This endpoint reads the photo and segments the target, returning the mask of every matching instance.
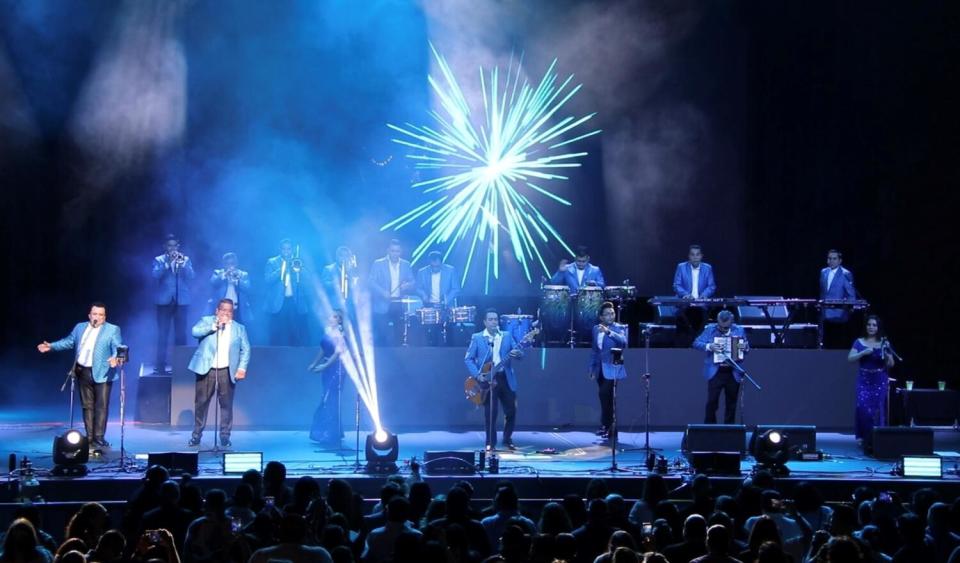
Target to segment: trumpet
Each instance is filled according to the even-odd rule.
[[[168,259],[173,267],[173,268],[178,270],[182,268],[185,264],[188,259],[186,255],[178,251],[174,251],[168,254]]]
[[[295,255],[291,262],[291,268],[295,273],[299,273],[302,269],[302,262],[300,258],[300,245],[296,245]]]
[[[240,270],[236,268],[229,268],[224,271],[223,278],[228,281],[232,283],[237,283],[241,280],[242,274]]]

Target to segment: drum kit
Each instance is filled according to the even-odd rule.
[[[598,287],[581,287],[578,293],[571,295],[568,285],[543,285],[539,316],[546,343],[574,346],[590,343],[592,328],[597,322],[601,304],[607,300],[614,304],[619,323],[623,307],[637,300],[636,286],[629,285]],[[393,310],[399,312],[402,329],[402,345],[461,345],[460,339],[450,337],[454,333],[469,333],[479,329],[476,324],[477,307],[472,305],[445,307],[437,304],[425,303],[416,296],[393,300]],[[511,332],[517,342],[529,333],[538,321],[536,316],[522,313],[518,310],[516,314],[500,314],[501,331]]]
[[[597,322],[600,308],[603,302],[608,301],[612,302],[616,309],[617,319],[619,323],[623,307],[629,303],[635,302],[637,298],[636,287],[631,285],[609,286],[604,288],[587,286],[580,288],[578,293],[571,295],[570,288],[566,285],[543,285],[542,290],[540,317],[544,327],[545,339],[547,343],[568,345],[572,348],[578,344],[589,344],[592,328]]]
[[[448,331],[455,330],[465,330],[472,331],[476,315],[476,306],[462,306],[444,307],[439,304],[428,303],[424,304],[421,299],[414,297],[393,300],[393,309],[400,317],[400,323],[402,327],[402,345],[451,345],[456,344],[448,340]]]

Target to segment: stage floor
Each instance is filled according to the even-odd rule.
[[[541,480],[553,477],[581,479],[592,476],[615,476],[608,471],[613,461],[611,448],[597,443],[595,436],[587,431],[517,431],[513,439],[520,449],[515,452],[500,451],[500,476]],[[307,430],[238,430],[233,433],[231,452],[263,451],[264,461],[278,460],[286,464],[288,475],[339,476],[352,479],[372,481],[370,494],[375,494],[382,477],[373,478],[356,471],[355,432],[347,431],[340,450],[324,449],[309,440]],[[902,478],[891,477],[894,462],[876,460],[863,455],[850,434],[818,433],[818,448],[826,454],[823,461],[810,462],[790,461],[791,479],[855,482],[872,481],[905,482]],[[207,431],[200,448],[187,448],[190,432],[186,430],[130,424],[126,428],[125,442],[128,456],[142,456],[150,452],[199,451],[199,478],[223,479],[220,454],[208,451],[213,445],[213,434]],[[42,473],[52,468],[51,440],[65,428],[62,423],[7,423],[0,427],[0,440],[6,453],[28,456]],[[399,435],[400,454],[398,464],[402,473],[408,471],[407,462],[414,457],[421,461],[426,450],[477,450],[483,443],[483,433],[478,430],[465,432],[432,431],[403,433]],[[142,473],[119,471],[120,428],[111,423],[107,435],[113,446],[101,459],[90,458],[90,474],[81,481],[105,480],[127,482],[108,490],[109,500],[124,500]],[[622,433],[617,466],[627,471],[615,474],[617,478],[644,477],[644,433]],[[671,463],[668,477],[679,479],[690,472],[680,451],[682,431],[657,431],[650,434],[651,446]],[[960,485],[956,470],[960,447],[960,433],[948,429],[935,433],[935,449],[944,455],[945,480]],[[77,480],[47,477],[50,487],[44,496],[49,500],[76,500],[58,497],[56,482]],[[754,460],[748,457],[741,461],[741,470],[745,476],[753,468]],[[137,459],[137,470],[146,468],[146,459]],[[365,432],[361,434],[360,447],[364,447]],[[364,463],[362,450],[358,459]]]

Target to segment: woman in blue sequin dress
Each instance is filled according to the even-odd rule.
[[[869,439],[874,426],[886,425],[886,407],[888,396],[889,369],[893,367],[894,361],[882,332],[882,326],[879,318],[873,314],[866,318],[864,335],[853,343],[848,356],[848,362],[859,361],[855,429],[856,439]]]

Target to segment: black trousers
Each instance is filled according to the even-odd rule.
[[[724,424],[734,424],[740,384],[734,379],[732,368],[728,366],[720,367],[714,377],[708,381],[708,396],[706,405],[704,423],[714,425],[717,421],[716,413],[718,408],[720,395],[723,391],[725,401]]]
[[[112,382],[98,383],[94,382],[91,368],[76,364],[75,369],[86,435],[92,440],[100,441],[104,439],[109,409],[109,403],[112,386]]]
[[[271,316],[271,335],[270,340],[272,345],[279,346],[301,346],[305,345],[304,338],[306,316],[297,313],[297,305],[295,297],[285,297],[281,309]]]
[[[494,380],[496,384],[488,395],[483,407],[486,433],[486,445],[497,446],[497,439],[496,422],[498,418],[498,406],[502,404],[504,416],[503,444],[510,443],[515,425],[517,402],[516,392],[510,389],[506,379],[505,373],[501,371],[496,374]],[[494,400],[491,413],[490,400]],[[492,413],[493,424],[491,424],[491,415]]]
[[[614,420],[613,412],[614,394],[614,380],[603,377],[601,367],[601,372],[597,374],[597,380],[599,391],[599,397],[601,412],[601,426],[608,430],[612,427]]]
[[[186,344],[186,320],[187,306],[170,303],[166,305],[157,305],[157,331],[156,369],[163,370],[166,365],[171,324],[173,324],[174,340],[175,345],[181,346]]]
[[[220,408],[220,425],[219,429],[221,440],[229,439],[232,428],[232,410],[235,388],[236,384],[231,381],[228,367],[219,369],[212,369],[205,374],[196,374],[195,399],[195,422],[192,437],[199,440],[205,428],[210,403],[215,391],[217,391]]]

